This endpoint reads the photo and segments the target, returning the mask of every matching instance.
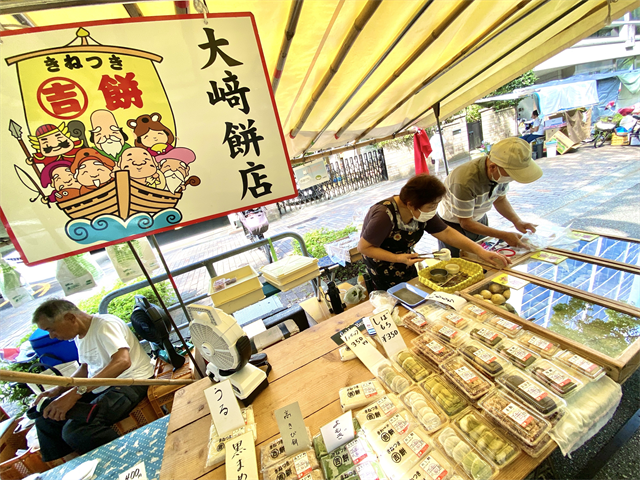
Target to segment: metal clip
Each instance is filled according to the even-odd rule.
[[[208,20],[207,15],[209,12],[208,7],[205,0],[195,0],[194,2],[194,6],[197,12],[202,13],[203,15],[204,24],[208,26]]]

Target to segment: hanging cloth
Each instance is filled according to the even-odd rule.
[[[429,174],[429,171],[426,160],[431,153],[432,149],[428,136],[424,129],[418,129],[413,138],[414,150],[415,174],[418,175],[424,173]]]

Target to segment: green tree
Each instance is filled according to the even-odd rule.
[[[531,70],[507,83],[484,98],[510,93],[519,88],[530,86],[535,84],[537,77],[534,72]],[[497,101],[493,103],[492,108],[496,110],[518,105],[519,100],[508,100],[506,101]]]

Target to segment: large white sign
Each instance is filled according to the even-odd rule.
[[[294,168],[294,174],[300,189],[304,189],[321,184],[330,180],[330,178],[324,159],[320,159]]]
[[[93,249],[296,196],[296,189],[253,17],[249,12],[209,17],[206,25],[201,15],[157,19],[139,18],[113,23],[97,22],[0,33],[2,37],[0,78],[0,217],[26,264],[34,264]]]

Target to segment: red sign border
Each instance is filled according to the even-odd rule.
[[[20,255],[25,265],[33,266],[84,253],[133,240],[199,223],[231,214],[236,212],[259,207],[294,198],[298,196],[298,191],[279,116],[269,77],[263,50],[254,15],[250,12],[228,12],[226,13],[208,13],[206,18],[239,18],[246,17],[250,18],[255,34],[265,76],[284,152],[287,159],[290,176],[294,190],[293,194],[267,202],[250,205],[245,207],[224,212],[167,227],[109,242],[104,242],[64,254],[38,260],[34,262],[29,262],[14,233],[0,205],[0,218],[14,246]],[[170,15],[147,17],[141,17],[80,22],[52,26],[36,27],[12,31],[0,31],[0,37],[19,35],[26,35],[39,32],[75,28],[127,23],[154,22],[189,19],[198,19],[203,20],[203,14],[188,14],[184,15]]]

